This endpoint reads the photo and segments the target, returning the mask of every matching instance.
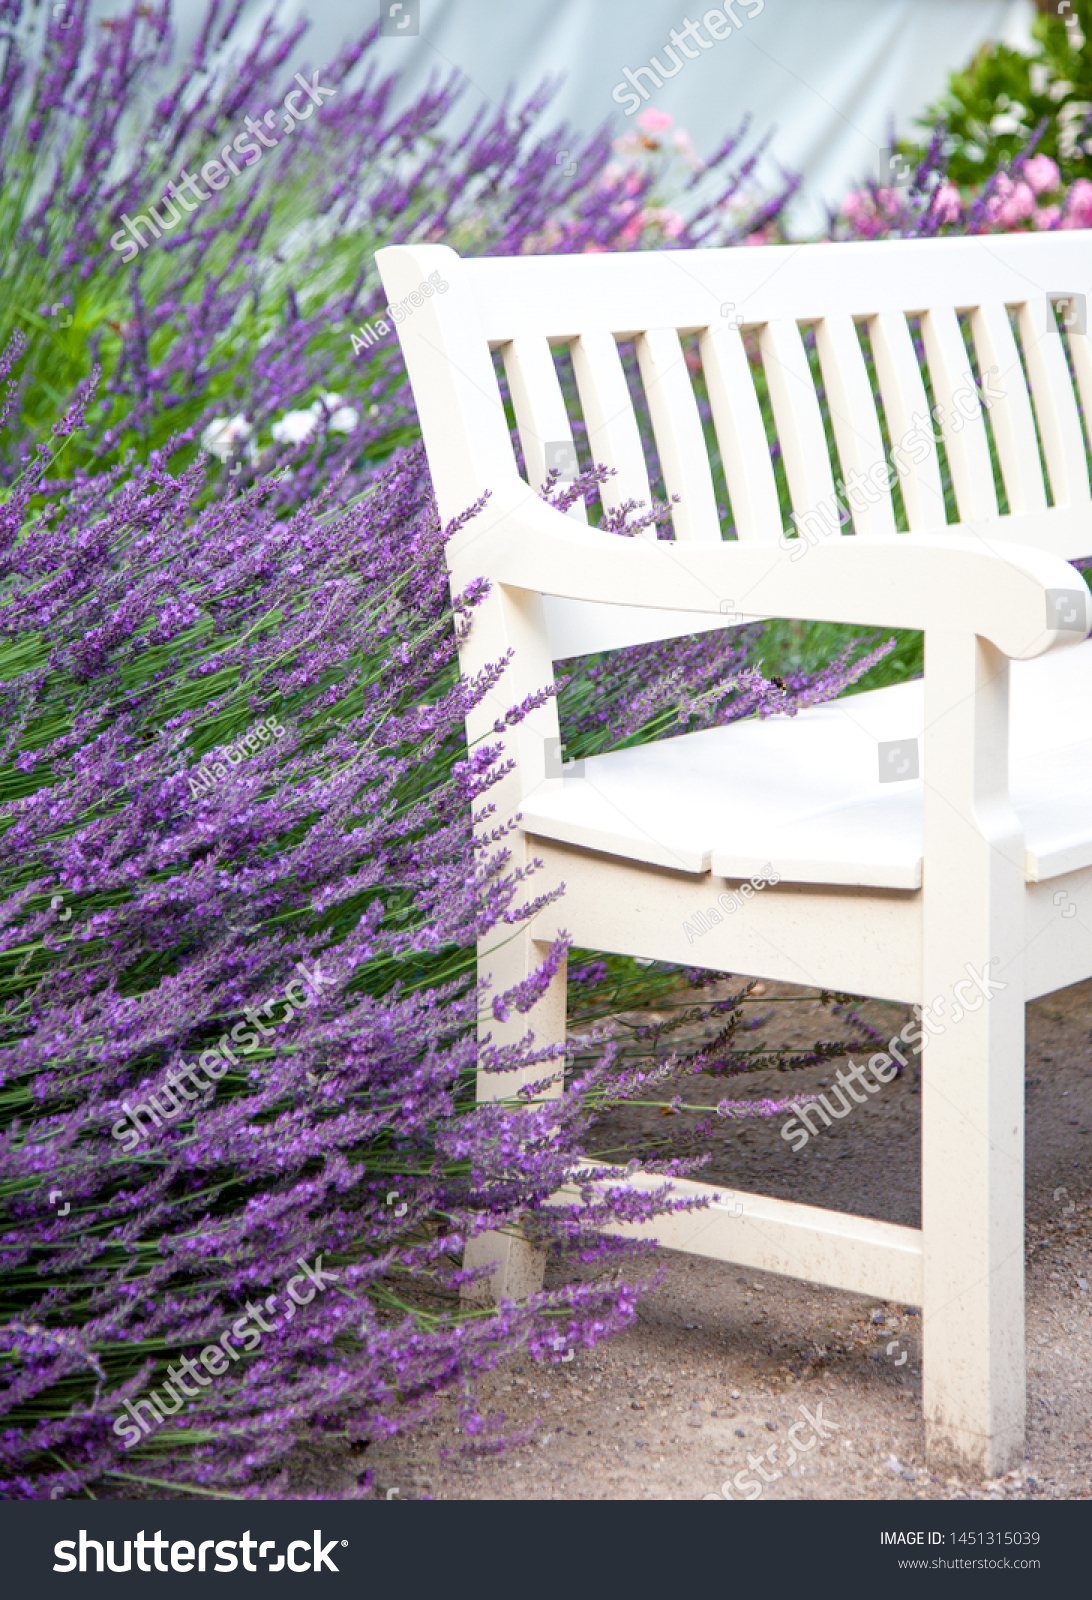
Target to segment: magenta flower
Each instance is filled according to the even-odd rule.
[[[1067,192],[1065,213],[1059,225],[1063,229],[1074,229],[1092,227],[1092,180],[1082,178],[1074,181]]]
[[[1038,153],[1027,159],[1022,166],[1023,177],[1036,196],[1056,190],[1060,186],[1061,180],[1058,165],[1046,154]]]
[[[933,204],[933,213],[937,222],[942,225],[957,222],[962,214],[962,205],[958,188],[948,180],[937,188]]]
[[[654,137],[672,128],[674,121],[673,115],[653,107],[648,107],[641,111],[636,118],[636,126],[645,134]]]

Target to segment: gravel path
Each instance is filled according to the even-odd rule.
[[[1092,1186],[1089,1181],[1089,1138],[1092,1133],[1092,981],[1028,1006],[1027,1260],[1028,1446],[1023,1468],[997,1483],[932,1475],[925,1469],[920,1376],[920,1318],[916,1310],[708,1260],[657,1251],[662,1282],[642,1300],[635,1325],[597,1348],[554,1366],[516,1359],[478,1385],[484,1410],[504,1412],[507,1435],[526,1433],[528,1441],[498,1456],[467,1456],[455,1423],[455,1397],[441,1399],[432,1422],[409,1439],[372,1444],[363,1454],[298,1462],[313,1491],[322,1480],[328,1492],[355,1479],[365,1463],[375,1471],[378,1496],[405,1499],[659,1499],[734,1498],[834,1499],[1087,1498],[1092,1492]],[[708,1180],[917,1226],[920,1094],[909,1077],[897,1080],[795,1154],[779,1136],[780,1119],[727,1123]],[[828,1012],[787,985],[766,984],[764,1001],[794,998],[795,1004],[773,1004],[755,1042],[799,1044],[840,1036]],[[841,1063],[833,1062],[790,1078],[772,1072],[749,1079],[744,1092],[758,1096],[818,1088]],[[869,1001],[860,1013],[878,1027],[900,1026],[906,1009]],[[723,1081],[690,1079],[685,1098],[713,1103],[725,1092]],[[809,1451],[797,1452],[787,1433],[805,1412],[821,1425],[796,1430],[796,1443],[815,1439]],[[613,1133],[660,1113],[625,1111]]]

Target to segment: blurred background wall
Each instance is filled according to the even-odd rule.
[[[879,154],[893,126],[900,135],[939,92],[949,72],[966,63],[982,42],[998,38],[1019,48],[1030,39],[1033,0],[763,0],[733,0],[743,28],[690,60],[645,103],[667,111],[690,133],[700,154],[708,154],[747,112],[752,115],[752,136],[775,130],[764,173],[772,182],[779,164],[805,176],[791,219],[805,232],[823,222],[826,203],[836,204],[854,180],[878,175]],[[463,72],[470,81],[461,112],[498,101],[511,86],[519,97],[528,94],[548,75],[564,76],[549,121],[565,120],[587,132],[608,120],[618,133],[634,124],[611,94],[627,67],[633,72],[664,52],[671,30],[703,16],[709,0],[473,0],[408,0],[396,20],[417,14],[419,31],[381,40],[378,58],[385,70],[404,72],[402,98],[412,98],[433,73]],[[313,67],[331,59],[342,41],[367,27],[379,17],[379,0],[314,0],[302,8],[312,27],[300,51]],[[193,41],[204,13],[204,0],[178,0],[179,46]],[[268,0],[247,0],[244,16],[254,30],[268,8]],[[298,3],[281,7],[286,19],[300,14]],[[117,8],[106,3],[95,9],[105,16]]]

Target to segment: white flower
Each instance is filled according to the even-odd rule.
[[[214,454],[223,462],[233,455],[238,444],[248,439],[253,430],[243,414],[238,414],[230,419],[216,418],[211,421],[201,435],[201,446]]]
[[[339,393],[324,391],[320,400],[313,403],[311,409],[317,418],[322,416],[324,410],[329,412],[328,431],[335,433],[349,433],[356,427],[360,419],[359,412],[351,406],[343,404],[343,398]]]
[[[349,434],[357,425],[360,419],[359,413],[354,407],[343,404],[343,397],[336,392],[323,391],[320,399],[313,402],[308,410],[288,411],[272,428],[272,437],[277,443],[298,444],[309,439],[324,416],[327,416],[327,432]]]
[[[308,439],[317,425],[317,419],[313,411],[289,411],[270,429],[275,442],[286,444],[299,444]]]

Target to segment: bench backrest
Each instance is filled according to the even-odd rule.
[[[546,480],[548,449],[578,443],[582,466],[600,462],[616,470],[601,494],[605,506],[650,499],[649,448],[674,507],[675,539],[719,541],[731,522],[739,539],[778,542],[795,526],[809,540],[844,530],[862,538],[897,532],[894,482],[911,532],[936,532],[952,523],[991,523],[990,537],[1005,537],[1006,512],[1036,513],[1033,542],[1069,559],[1092,555],[1092,510],[1087,429],[1092,426],[1092,346],[1084,316],[1092,304],[1092,231],[687,251],[463,259],[445,246],[399,246],[376,253],[384,285],[396,315],[442,516],[454,517],[500,479],[518,475],[492,352],[500,351],[531,487]],[[548,616],[554,657],[695,631],[695,619],[554,600]],[[646,448],[619,344],[632,340],[654,444]],[[555,358],[567,346],[582,417],[570,416]],[[730,506],[718,507],[709,455],[714,438]],[[954,503],[947,512],[930,412],[947,461]],[[691,374],[700,361],[705,393],[699,404]],[[1020,519],[1019,539],[1029,543],[1028,521]],[[994,460],[1004,495],[999,507]]]

